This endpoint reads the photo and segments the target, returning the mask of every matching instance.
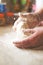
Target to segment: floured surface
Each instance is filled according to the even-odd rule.
[[[43,65],[43,50],[37,50],[27,49],[29,50],[20,49],[14,46],[12,43],[15,39],[15,35],[14,32],[11,32],[11,27],[7,28],[9,27],[6,27],[6,31],[4,27],[2,28],[0,28],[0,32],[2,32],[2,33],[0,33],[1,34],[0,37],[0,65]],[[3,31],[5,32],[3,33],[2,31]],[[42,46],[41,48],[43,48]],[[7,32],[8,31],[10,32]]]

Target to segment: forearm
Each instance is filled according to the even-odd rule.
[[[27,20],[29,25],[29,28],[33,28],[37,26],[42,22],[40,21],[43,21],[43,10],[39,10],[41,11],[35,13],[31,13],[27,16]],[[41,25],[42,25],[43,24],[41,24]]]
[[[43,9],[41,9],[41,10],[35,13],[35,14],[37,17],[39,21],[39,22],[43,21]]]

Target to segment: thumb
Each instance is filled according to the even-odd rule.
[[[25,33],[31,33],[31,34],[35,33],[35,30],[33,29],[23,29],[22,31]]]

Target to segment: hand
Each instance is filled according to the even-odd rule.
[[[15,41],[12,43],[14,43],[16,47],[21,48],[32,48],[43,45],[43,27],[36,27],[36,28],[25,30],[23,31],[26,32],[32,32],[34,34],[32,34],[23,40],[19,41]]]
[[[22,19],[24,18],[24,21],[26,18],[26,25],[27,23],[29,28],[33,28],[37,26],[38,26],[39,22],[40,23],[38,14],[36,13],[29,13],[26,15],[21,15]]]
[[[25,14],[20,14],[19,18],[16,20],[13,26],[13,30],[15,31],[19,28],[21,29],[22,28],[26,28],[25,29],[29,28],[33,28],[39,25],[40,22],[38,16],[34,13],[26,13],[28,14],[23,15]],[[21,26],[21,28],[19,26],[20,24]],[[19,23],[22,22],[21,24]]]

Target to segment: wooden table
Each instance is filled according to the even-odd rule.
[[[3,26],[5,27],[0,27],[0,65],[43,65],[43,46],[33,49],[26,49],[28,50],[24,49],[20,49],[14,46],[13,43],[15,35],[13,31],[12,33],[12,26]],[[38,49],[38,50],[37,51],[37,49]]]

